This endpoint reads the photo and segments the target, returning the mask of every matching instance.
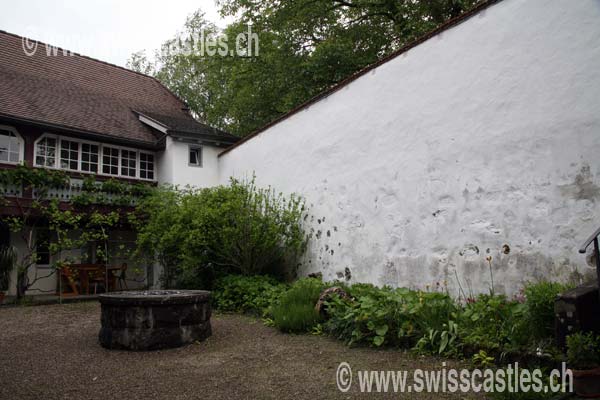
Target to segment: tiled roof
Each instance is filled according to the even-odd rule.
[[[169,133],[190,137],[202,137],[204,136],[218,138],[222,138],[224,142],[231,143],[237,142],[240,138],[231,134],[187,118],[181,118],[177,116],[159,114],[151,112],[146,112],[138,111],[142,115],[148,117],[162,124],[167,128]]]
[[[28,56],[23,49],[23,37],[0,31],[0,116],[19,119],[136,142],[156,143],[158,136],[151,128],[140,122],[136,111],[159,115],[166,119],[179,121],[178,124],[192,130],[212,129],[196,121],[187,110],[185,103],[154,78],[120,67],[77,54],[64,56],[61,49],[56,56],[47,55],[45,44],[39,42],[34,56]]]

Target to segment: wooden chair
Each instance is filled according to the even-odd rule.
[[[59,295],[66,296],[75,296],[79,295],[79,287],[78,280],[74,278],[76,277],[72,270],[69,266],[65,266],[60,269],[60,279],[66,284],[62,287],[70,288],[72,292],[64,292]]]
[[[94,286],[94,295],[96,295],[98,290],[98,286],[102,286],[105,292],[107,292],[106,283],[106,278],[104,266],[99,266],[98,270],[89,272],[89,284]]]

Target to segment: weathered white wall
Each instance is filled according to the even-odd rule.
[[[208,187],[217,185],[219,183],[218,168],[218,154],[223,150],[219,147],[202,144],[203,158],[203,163],[202,167],[192,166],[188,165],[189,157],[189,149],[190,143],[183,142],[174,140],[172,137],[167,137],[165,150],[158,154],[158,179],[159,183],[167,183],[183,187],[187,185],[199,187]]]
[[[256,173],[259,184],[271,184],[281,191],[302,193],[312,207],[312,225],[318,237],[312,240],[306,272],[322,271],[326,280],[344,276],[347,267],[352,280],[400,286],[423,287],[445,281],[455,291],[459,279],[465,291],[487,291],[491,280],[486,257],[491,255],[496,290],[514,294],[524,282],[541,278],[567,279],[575,273],[591,273],[584,256],[577,254],[577,247],[600,223],[600,0],[505,0],[379,67],[335,93],[274,126],[220,158],[220,180],[223,184],[232,175],[239,177]]]

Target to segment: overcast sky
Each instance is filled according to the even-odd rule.
[[[203,9],[208,19],[222,27],[226,24],[220,18],[213,0],[53,0],[0,0],[0,29],[47,43],[119,65],[124,66],[131,53],[145,49],[150,56],[163,42],[170,38],[183,27],[186,17],[198,9]]]

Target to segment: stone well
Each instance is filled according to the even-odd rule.
[[[103,347],[111,349],[144,350],[152,350],[177,347],[204,339],[211,335],[210,318],[211,314],[210,301],[210,292],[206,291],[170,290],[157,290],[155,291],[134,291],[109,293],[100,295],[101,311],[101,327],[99,335],[100,342]]]

